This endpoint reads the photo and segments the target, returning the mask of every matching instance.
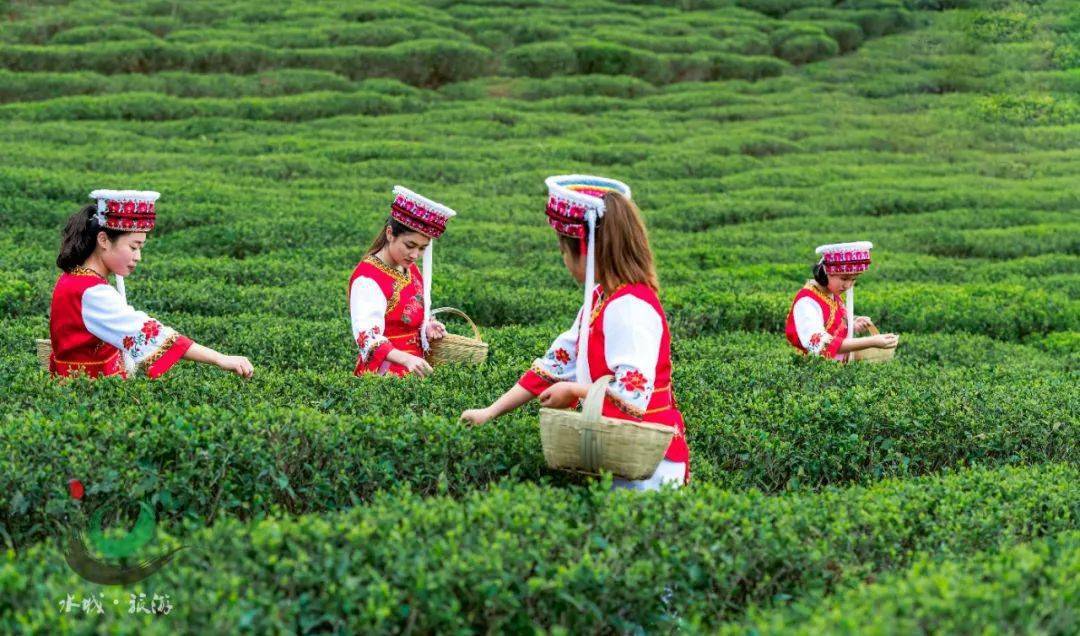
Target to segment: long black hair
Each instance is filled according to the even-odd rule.
[[[69,271],[78,266],[82,265],[94,252],[97,242],[98,232],[104,231],[111,242],[125,233],[123,231],[104,228],[99,225],[94,217],[97,210],[97,204],[88,204],[71,216],[68,220],[62,235],[60,249],[56,262],[57,266],[64,271]]]
[[[813,266],[812,270],[813,278],[818,284],[824,288],[828,288],[828,276],[823,261],[819,261]]]

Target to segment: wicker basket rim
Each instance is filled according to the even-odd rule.
[[[628,425],[647,430],[668,433],[674,436],[676,429],[673,427],[651,422],[618,419],[602,416],[599,421],[601,423],[623,426]],[[565,414],[569,413],[580,414],[572,409],[557,409],[541,407],[539,412],[541,416],[548,414]],[[578,423],[584,425],[590,423],[581,418]]]
[[[471,318],[461,310],[451,307],[443,307],[432,310],[430,315],[433,317],[441,313],[449,313],[453,315],[456,315],[466,320],[474,332],[474,340],[483,342],[479,329]],[[447,333],[447,336],[456,335]],[[459,337],[466,338],[465,336],[457,336]]]

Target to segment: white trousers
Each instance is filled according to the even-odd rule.
[[[619,477],[614,477],[612,489],[621,488],[640,491],[657,490],[664,484],[670,484],[677,488],[682,486],[685,480],[686,462],[674,462],[663,459],[652,476],[641,480],[629,480]]]

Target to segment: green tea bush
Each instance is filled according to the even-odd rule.
[[[509,50],[506,54],[506,63],[509,70],[516,75],[543,78],[574,73],[578,68],[577,55],[573,47],[565,42],[542,42],[527,44]]]
[[[840,50],[836,42],[826,35],[808,35],[799,35],[784,40],[776,49],[777,56],[794,64],[802,64],[816,61],[836,55]]]
[[[865,41],[865,36],[861,28],[857,25],[846,21],[836,20],[814,22],[827,34],[830,39],[836,42],[839,48],[839,54],[848,53],[857,49]]]
[[[331,358],[314,346],[326,324],[292,321],[252,334],[248,318],[229,321],[178,316],[185,332],[200,340],[212,334],[217,345],[249,351],[259,342],[279,343],[262,349],[260,363],[274,369],[301,359],[312,371],[301,376],[274,372],[245,386],[230,378],[215,379],[182,367],[175,372],[184,392],[159,383],[80,383],[70,387],[39,384],[32,375],[24,379],[25,403],[8,404],[0,444],[11,458],[0,493],[23,500],[24,509],[0,522],[16,545],[51,529],[50,518],[71,511],[54,470],[58,462],[88,483],[153,483],[170,493],[170,515],[205,521],[221,516],[260,517],[274,504],[298,513],[345,507],[399,483],[422,493],[449,492],[457,495],[499,478],[538,480],[546,474],[531,410],[479,429],[468,429],[452,420],[460,411],[497,396],[545,349],[555,328],[489,332],[493,361],[506,370],[479,378],[464,369],[446,368],[429,383],[411,382],[397,391],[393,380],[370,378],[361,383],[346,372],[356,358],[343,323],[334,327],[341,336]],[[686,416],[695,481],[771,491],[802,485],[811,487],[931,473],[953,466],[1076,461],[1080,448],[1068,378],[1037,357],[962,339],[935,340],[937,347],[915,345],[911,361],[889,367],[850,368],[796,358],[782,342],[760,338],[700,340],[677,351],[676,394]],[[1033,362],[1051,371],[1019,392],[1011,388],[1029,375]],[[230,467],[216,483],[194,487],[198,475],[221,470]],[[186,405],[183,416],[154,404],[176,398]],[[94,407],[88,415],[72,407],[72,400]],[[770,379],[767,388],[753,371],[765,368]],[[126,466],[125,471],[108,478],[109,467]],[[251,479],[271,468],[272,478]],[[0,512],[12,506],[0,497]],[[29,346],[22,365],[32,362]]]
[[[107,41],[124,41],[148,39],[156,39],[154,35],[143,29],[120,25],[110,25],[106,26],[96,25],[90,26],[78,27],[57,33],[49,40],[50,44],[83,44]]]
[[[1080,103],[1068,97],[1059,97],[1052,95],[1006,95],[983,96],[975,105],[975,112],[985,121],[1006,123],[1024,126],[1056,126],[1072,124],[1080,121]]]
[[[652,83],[663,83],[667,81],[667,68],[660,57],[653,53],[598,41],[573,42],[572,45],[576,60],[577,73],[582,74],[629,75],[643,79]]]
[[[245,624],[258,631],[312,629],[389,633],[411,628],[423,631],[520,631],[532,629],[651,631],[693,624],[711,628],[738,615],[750,604],[834,589],[922,561],[926,554],[967,555],[1072,530],[1078,508],[1070,487],[1080,476],[1074,468],[1058,465],[1019,471],[972,471],[920,480],[882,483],[872,488],[770,497],[711,488],[648,494],[606,491],[604,485],[580,492],[539,488],[532,485],[502,486],[471,494],[459,503],[395,490],[380,496],[368,506],[333,515],[266,520],[247,526],[229,520],[180,540],[168,536],[166,546],[190,545],[141,589],[172,592],[170,619],[195,628]],[[9,551],[0,566],[6,602],[0,621],[45,629],[68,620],[53,605],[80,582],[51,546],[41,545],[19,554]],[[102,627],[139,620],[149,629],[166,629],[160,617],[97,616]]]
[[[995,552],[981,554],[969,560],[922,558],[902,573],[890,575],[881,581],[846,592],[823,605],[802,602],[789,609],[759,614],[745,625],[733,625],[718,632],[724,634],[742,634],[749,630],[757,633],[814,634],[838,632],[894,631],[905,632],[926,630],[954,633],[972,633],[997,630],[1015,632],[1069,633],[1080,618],[1075,601],[1080,590],[1076,573],[1080,568],[1080,533],[1069,531]]]
[[[96,119],[115,119],[153,121],[199,117],[231,117],[260,120],[300,121],[340,115],[364,114],[373,115],[421,111],[424,107],[424,102],[374,93],[309,92],[299,95],[272,98],[218,99],[187,99],[165,96],[155,93],[134,93],[89,97],[69,97],[28,104],[10,104],[0,107],[0,118],[24,119],[34,121]]]

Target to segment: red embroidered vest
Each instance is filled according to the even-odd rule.
[[[64,377],[78,373],[93,377],[117,375],[127,376],[119,349],[101,340],[87,330],[82,317],[82,297],[86,290],[97,285],[109,284],[106,280],[90,270],[81,267],[61,274],[55,286],[50,309],[50,335],[52,347],[50,370],[53,374]]]
[[[351,299],[352,283],[361,275],[375,281],[386,298],[387,304],[383,334],[394,348],[423,358],[420,334],[424,310],[422,274],[415,264],[410,266],[408,276],[386,265],[373,256],[369,256],[358,264],[349,280],[349,294]],[[406,367],[385,360],[385,356],[379,356],[374,353],[367,363],[359,355],[354,375],[372,372],[380,372],[384,365],[387,373],[403,376],[407,374]]]
[[[846,360],[847,354],[838,354],[838,349],[843,340],[847,337],[847,323],[846,308],[842,300],[829,292],[814,281],[810,281],[796,294],[787,318],[785,331],[788,341],[804,354],[809,353],[801,342],[795,325],[794,310],[795,303],[804,298],[811,298],[818,304],[822,311],[826,333],[830,336],[831,340],[822,352],[823,356],[839,360]]]

